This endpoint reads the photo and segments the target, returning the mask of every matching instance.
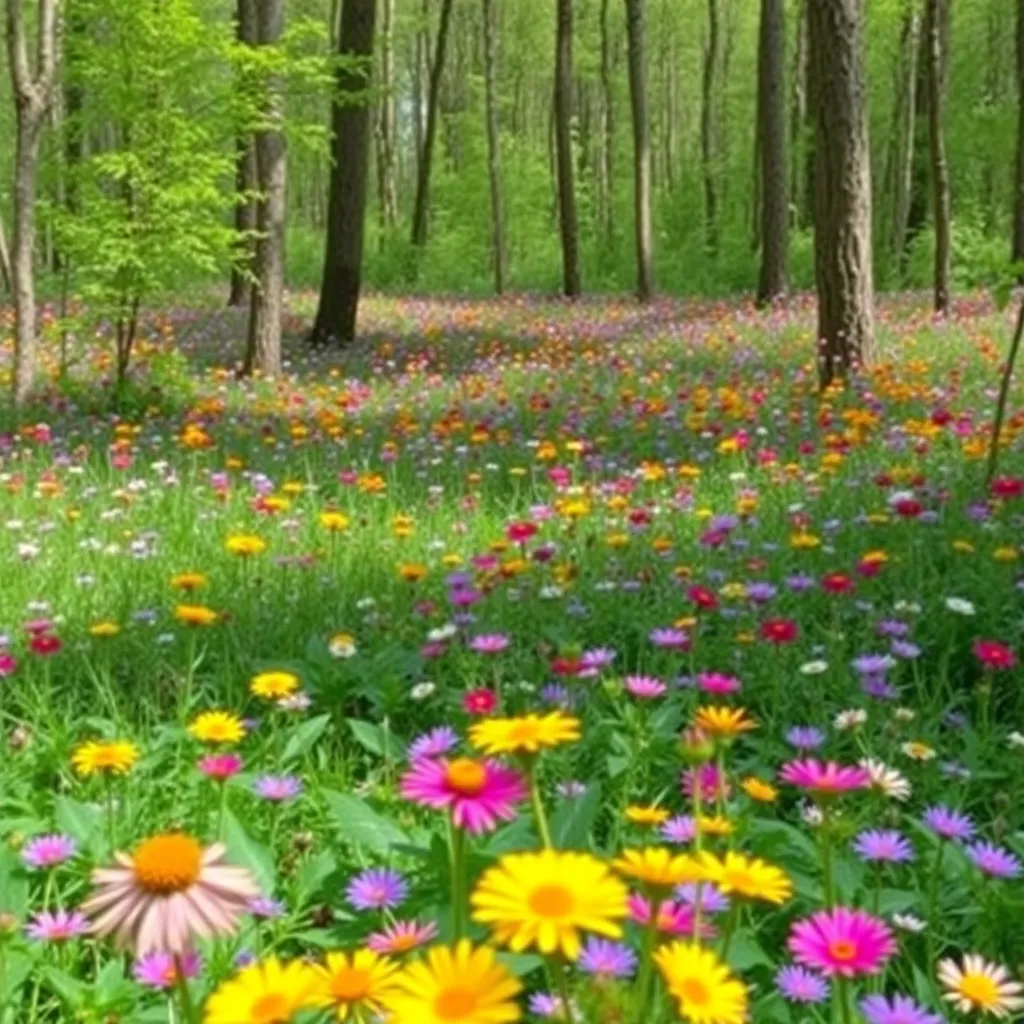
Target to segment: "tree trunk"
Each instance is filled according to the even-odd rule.
[[[901,33],[901,47],[900,66],[897,72],[897,96],[894,117],[892,182],[893,190],[893,219],[891,237],[891,248],[901,274],[905,270],[907,255],[907,237],[913,176],[914,141],[916,118],[917,63],[920,29],[920,18],[916,0],[906,0]]]
[[[442,0],[438,32],[434,56],[430,71],[429,90],[422,156],[419,167],[412,227],[412,244],[421,247],[426,244],[431,166],[437,130],[440,93],[453,5],[453,0]]]
[[[483,0],[483,27],[486,130],[488,151],[488,167],[491,207],[492,258],[495,291],[499,296],[503,293],[505,285],[505,239],[501,171],[501,148],[497,88],[498,63],[497,48],[497,21],[496,0]]]
[[[24,404],[31,394],[36,372],[36,309],[33,259],[35,244],[35,212],[40,142],[48,111],[53,99],[56,78],[58,25],[56,0],[39,0],[35,70],[31,69],[21,0],[7,0],[7,38],[9,67],[16,113],[13,248],[11,264],[15,318],[15,343],[13,377],[13,400],[16,407]]]
[[[716,255],[719,247],[718,212],[718,166],[716,109],[717,99],[715,94],[720,45],[720,17],[719,0],[708,0],[708,31],[705,47],[702,80],[701,120],[700,138],[705,207],[705,233],[707,249],[711,255]]]
[[[1017,1],[1016,48],[1016,66],[1018,101],[1018,118],[1016,152],[1015,197],[1012,248],[1011,256],[1014,262],[1024,262],[1024,0]]]
[[[758,127],[762,189],[761,210],[761,229],[762,257],[757,299],[759,304],[765,305],[785,294],[788,286],[788,248],[789,202],[787,176],[784,79],[785,43],[784,0],[762,0],[759,55],[758,96]]]
[[[572,115],[573,53],[573,0],[557,0],[554,108],[559,216],[563,259],[563,291],[566,296],[575,297],[581,293],[576,205],[575,201],[573,148],[571,126]]]
[[[808,108],[807,85],[808,70],[807,49],[807,21],[806,0],[797,0],[795,44],[791,81],[790,130],[790,165],[789,180],[792,193],[792,222],[797,229],[802,228],[807,222],[804,213],[807,200],[805,189],[807,178],[805,171],[807,159],[807,124]]]
[[[950,196],[949,173],[945,150],[944,129],[947,30],[948,0],[928,0],[926,11],[926,30],[928,37],[928,103],[929,149],[932,183],[935,242],[934,289],[934,306],[936,311],[944,315],[949,313],[950,295]]]
[[[13,291],[12,271],[9,250],[3,222],[2,210],[0,213],[0,283],[5,293],[9,294]]]
[[[412,69],[413,132],[415,155],[415,163],[417,178],[422,164],[424,135],[423,112],[424,93],[423,80],[423,70],[429,51],[428,37],[429,15],[429,0],[423,0],[421,11],[422,25],[418,26],[414,35],[414,47]]]
[[[254,263],[256,281],[252,291],[247,352],[243,373],[251,373],[255,367],[266,377],[278,376],[281,371],[281,336],[283,307],[286,176],[287,172],[285,139],[281,126],[283,115],[282,83],[275,74],[265,84],[264,111],[265,124],[255,133],[254,146],[257,177],[260,195],[257,204],[257,238]],[[284,0],[260,0],[255,4],[258,43],[260,47],[278,45],[284,28]]]
[[[819,379],[823,388],[872,360],[874,353],[874,326],[871,233],[871,182],[867,108],[867,93],[862,60],[863,0],[814,0],[809,5],[809,53],[815,130],[815,257],[818,298]]]
[[[257,188],[256,160],[253,140],[250,133],[242,132],[236,140],[236,190],[234,220],[235,229],[239,236],[234,264],[232,268],[228,306],[241,307],[246,304],[251,286],[256,216],[254,194]],[[256,0],[237,0],[236,17],[236,35],[240,44],[251,47],[258,44]]]
[[[609,10],[610,0],[602,0],[600,14],[602,116],[603,160],[602,175],[605,183],[604,196],[604,226],[607,239],[614,239],[615,213],[614,142],[614,102],[612,56],[609,20]]]
[[[355,337],[362,268],[365,212],[368,191],[370,138],[370,89],[372,78],[376,0],[344,0],[338,54],[344,58],[336,71],[337,95],[332,107],[332,166],[324,270],[318,310],[310,340],[315,344],[351,342]]]
[[[377,162],[379,193],[379,212],[382,247],[385,231],[394,226],[397,216],[396,155],[396,128],[394,66],[394,34],[395,0],[382,0],[381,50],[380,61],[380,97],[378,131]]]
[[[626,0],[629,78],[632,113],[634,148],[634,217],[638,299],[642,302],[648,301],[653,293],[653,239],[651,201],[651,156],[646,93],[644,0]]]

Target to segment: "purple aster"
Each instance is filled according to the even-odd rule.
[[[158,990],[169,990],[177,983],[179,969],[185,978],[192,978],[198,975],[202,968],[201,958],[195,952],[187,952],[178,958],[177,965],[172,954],[160,951],[153,951],[141,957],[134,962],[132,972],[136,981],[147,987]]]
[[[689,908],[696,909],[699,901],[703,914],[711,916],[723,913],[730,908],[730,900],[718,887],[711,883],[684,883],[676,888],[675,893],[676,898]]]
[[[865,676],[881,675],[895,666],[895,660],[889,655],[868,654],[859,656],[852,661],[851,665],[858,674]]]
[[[1021,873],[1022,866],[1019,858],[1009,851],[990,842],[980,840],[966,846],[965,851],[973,863],[987,876],[1001,879],[1018,877]]]
[[[785,737],[787,742],[798,750],[805,751],[817,749],[824,743],[826,736],[820,729],[812,726],[795,726],[786,731]]]
[[[503,634],[493,633],[495,634],[479,634],[471,639],[469,645],[470,649],[477,653],[488,654],[495,654],[500,653],[508,648],[510,642],[508,637]]]
[[[747,599],[755,603],[766,603],[772,599],[777,593],[777,588],[773,585],[767,582],[759,582],[755,581],[747,585],[746,592]]]
[[[922,820],[926,826],[943,839],[964,841],[971,838],[975,833],[975,826],[969,817],[960,812],[942,805],[936,805],[926,810]]]
[[[28,841],[21,850],[21,857],[26,866],[35,869],[54,867],[70,859],[76,855],[78,848],[76,841],[71,837],[60,834],[50,834],[38,836]]]
[[[43,911],[35,915],[25,928],[28,937],[37,941],[58,942],[66,941],[86,933],[90,927],[89,922],[84,913],[59,909],[53,912]]]
[[[350,882],[346,892],[349,901],[357,910],[392,909],[404,902],[408,894],[408,884],[401,874],[391,869],[370,869],[361,873]]]
[[[685,650],[690,644],[689,635],[683,630],[669,627],[653,629],[649,635],[649,639],[655,646],[664,648]]]
[[[697,827],[693,817],[684,815],[672,818],[664,823],[661,828],[661,835],[667,842],[677,844],[687,844],[693,842],[697,834]]]
[[[899,658],[907,660],[911,660],[918,657],[921,653],[921,648],[916,644],[909,641],[896,639],[891,642],[891,650],[893,655]]]
[[[418,760],[443,756],[455,748],[459,743],[459,737],[455,730],[447,726],[442,726],[433,729],[413,740],[408,749],[408,756],[410,761],[414,762]]]
[[[782,997],[791,1002],[805,1004],[815,1004],[825,1002],[829,997],[829,985],[822,977],[803,967],[792,965],[781,968],[775,975],[775,984]]]
[[[258,918],[267,919],[275,919],[285,916],[285,906],[283,902],[264,896],[260,896],[248,900],[247,907],[249,913]]]
[[[581,668],[585,670],[598,670],[610,666],[614,661],[616,657],[616,652],[609,648],[598,648],[586,651],[581,655],[580,662]]]
[[[812,589],[816,586],[816,582],[814,578],[805,574],[795,574],[786,577],[784,581],[787,587],[791,590],[798,593]]]
[[[894,830],[867,830],[860,833],[853,842],[853,851],[866,861],[898,863],[914,860],[914,849],[910,842],[900,833]]]
[[[573,696],[565,686],[557,683],[550,683],[543,686],[539,692],[539,699],[546,705],[560,707],[566,709],[571,708],[575,702]]]
[[[547,993],[539,992],[532,994],[529,1000],[529,1009],[531,1014],[539,1017],[553,1019],[563,1019],[563,1002],[560,996]]]
[[[586,973],[605,978],[624,978],[632,976],[637,966],[637,958],[634,952],[625,944],[590,936],[585,942],[578,961],[578,967]]]
[[[866,695],[879,700],[895,700],[899,695],[898,689],[886,680],[883,675],[864,675],[861,680],[861,689]]]
[[[909,625],[904,621],[897,619],[883,619],[878,622],[876,626],[876,631],[879,636],[891,638],[902,638],[907,636],[909,632]]]
[[[285,802],[295,798],[302,792],[302,783],[297,777],[288,775],[280,776],[264,775],[255,780],[253,788],[255,793],[264,799],[274,802]]]
[[[944,1024],[944,1018],[931,1012],[917,1003],[910,997],[897,994],[888,999],[884,995],[875,994],[864,997],[859,1004],[861,1012],[868,1024]]]

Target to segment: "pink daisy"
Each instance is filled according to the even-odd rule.
[[[401,791],[404,798],[435,809],[450,809],[453,824],[474,834],[492,831],[500,821],[511,820],[515,815],[514,805],[527,797],[527,786],[518,773],[494,761],[459,758],[452,760],[420,760],[402,778]]]
[[[21,857],[26,866],[35,869],[54,867],[74,857],[77,852],[77,844],[72,837],[62,834],[39,835],[27,841],[21,852]]]
[[[660,933],[681,936],[694,936],[695,921],[693,908],[686,903],[669,900],[661,903],[658,908],[657,929]],[[640,894],[630,894],[627,905],[630,919],[643,927],[649,926],[651,918],[651,903]],[[702,938],[714,938],[716,929],[704,920],[700,930]]]
[[[202,962],[197,953],[187,952],[177,958],[165,952],[151,952],[135,961],[132,970],[133,975],[140,984],[158,990],[169,990],[179,981],[179,971],[186,978],[196,977],[202,969]]]
[[[409,952],[433,940],[438,934],[437,924],[430,922],[420,922],[413,920],[398,921],[369,936],[366,944],[369,949],[382,955],[398,955]]]
[[[37,914],[27,925],[26,934],[31,938],[38,941],[57,942],[67,941],[89,931],[89,920],[80,912],[60,909],[54,912],[44,911]]]
[[[233,753],[226,752],[224,753],[216,753],[205,756],[198,761],[197,766],[200,772],[209,778],[219,782],[225,781],[241,771],[243,767],[242,758]]]
[[[624,681],[626,691],[638,699],[655,699],[664,695],[668,689],[665,683],[653,677],[645,676],[627,676]]]
[[[741,688],[741,681],[735,677],[716,672],[699,673],[696,680],[698,688],[707,693],[717,695],[725,695],[738,692]]]
[[[781,780],[801,788],[810,790],[818,796],[830,796],[853,790],[868,788],[871,783],[871,776],[867,769],[857,766],[846,766],[831,762],[821,762],[812,758],[791,761],[784,765],[779,774]]]
[[[789,949],[798,962],[827,976],[839,975],[848,978],[863,974],[876,974],[885,962],[896,953],[896,942],[888,926],[881,920],[864,911],[840,907],[820,912],[793,924],[788,943]]]

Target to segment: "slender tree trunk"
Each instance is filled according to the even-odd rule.
[[[934,304],[937,313],[948,314],[950,301],[950,188],[944,136],[947,24],[948,9],[946,0],[928,0],[926,12],[926,29],[928,36],[928,105],[929,143],[933,198],[933,213],[935,233]]]
[[[644,0],[626,0],[626,14],[630,94],[631,98],[634,145],[634,202],[635,244],[637,275],[637,297],[643,302],[649,300],[653,292],[653,237],[651,203],[651,156],[646,91]]]
[[[807,200],[805,193],[806,182],[808,98],[807,93],[808,64],[807,55],[807,21],[806,0],[797,0],[794,53],[791,80],[790,127],[790,165],[789,178],[792,195],[792,222],[797,229],[802,228],[807,222],[804,213]]]
[[[615,232],[615,176],[614,131],[615,123],[611,31],[609,21],[610,0],[601,0],[600,19],[601,67],[603,162],[602,175],[605,183],[604,200],[604,228],[607,239],[613,239]]]
[[[815,127],[815,257],[818,298],[819,379],[823,388],[871,361],[874,354],[874,328],[871,232],[871,184],[866,87],[862,56],[863,0],[813,0],[809,6],[809,54]]]
[[[788,286],[788,249],[789,203],[787,175],[784,80],[785,40],[784,0],[762,0],[759,54],[758,114],[762,189],[761,224],[762,259],[757,299],[759,304],[764,305],[785,294]]]
[[[429,0],[423,0],[420,13],[423,24],[416,29],[414,37],[414,47],[412,69],[413,131],[415,155],[415,163],[417,178],[422,164],[424,136],[423,110],[424,100],[423,71],[429,51],[428,41],[429,11]]]
[[[421,247],[426,244],[431,166],[437,130],[441,86],[453,5],[453,0],[442,0],[438,32],[434,56],[430,72],[429,91],[422,156],[419,168],[412,226],[412,244]]]
[[[241,132],[236,140],[236,190],[234,220],[235,229],[239,236],[234,265],[232,266],[228,306],[242,308],[250,297],[255,242],[256,214],[254,194],[257,188],[256,159],[253,139],[249,132]],[[259,0],[237,0],[236,15],[236,35],[240,44],[251,47],[258,44],[258,28],[255,4]]]
[[[266,123],[256,132],[254,142],[256,171],[260,195],[257,205],[257,238],[254,262],[256,280],[251,297],[248,343],[243,373],[251,373],[255,367],[268,378],[281,373],[281,338],[283,307],[286,175],[287,171],[285,138],[282,130],[283,104],[282,84],[275,75],[265,84],[264,115]],[[259,0],[256,4],[258,46],[275,46],[280,40],[284,25],[284,0]]]
[[[705,234],[707,248],[710,254],[717,255],[719,246],[718,207],[718,147],[716,109],[717,70],[720,58],[720,15],[719,0],[707,0],[708,18],[708,31],[705,43],[702,81],[701,126],[700,136],[705,208]]]
[[[1017,0],[1016,45],[1016,62],[1018,117],[1016,149],[1015,194],[1013,232],[1011,257],[1014,262],[1024,262],[1024,0]]]
[[[572,113],[573,57],[573,0],[556,0],[557,6],[554,102],[554,111],[559,215],[563,258],[563,291],[566,296],[575,297],[581,294],[578,245],[578,235],[574,179],[574,164],[571,125]]]
[[[8,245],[4,227],[2,211],[0,211],[0,285],[5,293],[10,294],[13,289],[12,270]]]
[[[337,97],[332,106],[332,166],[324,270],[318,310],[310,340],[315,344],[350,342],[355,337],[361,281],[365,213],[369,183],[370,119],[370,89],[372,78],[376,0],[344,0],[338,51],[343,58],[336,73]]]
[[[381,231],[381,244],[383,247],[385,231],[394,226],[397,216],[396,154],[396,129],[394,63],[394,34],[395,0],[382,0],[381,48],[380,61],[380,95],[378,130],[377,165],[379,185],[379,215]]]
[[[488,155],[488,168],[491,208],[492,257],[495,293],[499,295],[503,293],[505,285],[505,239],[501,168],[501,147],[497,90],[498,61],[497,46],[497,0],[483,0],[482,16],[483,20],[485,98],[485,109]]]
[[[33,259],[35,244],[35,211],[40,141],[55,90],[58,40],[58,0],[39,0],[35,68],[31,68],[21,0],[6,0],[6,27],[9,67],[16,113],[13,246],[11,264],[15,318],[15,341],[13,387],[13,401],[16,406],[22,405],[30,396],[34,383],[36,367],[36,307]]]
[[[907,237],[913,176],[914,141],[917,103],[917,63],[920,29],[920,16],[916,0],[906,0],[902,24],[900,65],[897,71],[897,96],[894,114],[892,185],[893,189],[893,217],[891,237],[891,248],[901,274],[905,268],[907,256]]]

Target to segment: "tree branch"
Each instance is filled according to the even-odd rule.
[[[11,70],[12,83],[19,98],[25,98],[31,95],[33,85],[29,65],[21,0],[6,0],[7,16],[7,41]]]

